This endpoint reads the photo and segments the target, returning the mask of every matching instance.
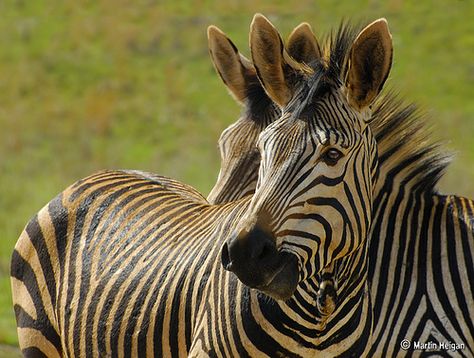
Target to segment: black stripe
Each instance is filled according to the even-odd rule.
[[[25,230],[29,237],[38,257],[41,267],[41,271],[43,272],[46,284],[51,301],[54,307],[56,301],[56,283],[53,269],[50,256],[45,241],[50,239],[44,237],[42,232],[41,227],[38,221],[38,215],[35,215],[29,222],[26,227]],[[40,273],[38,269],[38,274]]]
[[[29,348],[22,349],[22,353],[25,358],[48,358],[39,348],[33,347],[27,347]]]
[[[34,319],[24,311],[22,307],[18,305],[14,305],[15,314],[18,327],[31,328],[39,330],[46,339],[60,351],[61,349],[61,342],[58,334],[49,320],[44,307],[43,302],[41,299],[42,295],[37,282],[34,270],[31,267],[19,254],[15,249],[12,255],[12,267],[11,276],[21,281],[25,284],[29,295],[35,307],[37,318]]]
[[[48,205],[48,211],[52,221],[54,228],[56,247],[58,256],[57,259],[59,261],[60,269],[60,276],[61,278],[64,271],[64,265],[65,251],[67,242],[68,222],[68,211],[64,206],[62,202],[63,198],[63,194],[61,193],[52,200]],[[56,299],[54,294],[54,299]]]

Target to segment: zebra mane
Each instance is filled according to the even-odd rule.
[[[452,155],[444,149],[441,143],[431,139],[432,133],[427,123],[425,114],[414,104],[405,102],[392,91],[383,91],[373,105],[373,117],[370,126],[378,144],[379,160],[381,173],[387,180],[394,179],[396,175],[403,185],[409,182],[413,185],[413,190],[433,190],[450,162]],[[336,30],[331,31],[322,41],[323,57],[309,64],[315,72],[314,76],[321,78],[316,83],[317,88],[312,90],[320,95],[332,87],[339,87],[344,84],[348,69],[351,46],[362,28],[361,24],[353,24],[344,20]]]
[[[309,84],[313,94],[321,95],[328,91],[332,87],[338,87],[344,83],[348,68],[348,60],[351,47],[359,32],[362,26],[352,24],[344,20],[335,31],[333,30],[323,37],[321,42],[322,58],[316,58],[307,65],[312,71],[312,75],[310,75]]]
[[[443,175],[452,158],[452,153],[446,151],[441,142],[432,140],[432,131],[426,120],[426,115],[415,104],[404,102],[395,92],[390,91],[379,96],[373,106],[373,114],[370,126],[378,144],[379,158],[379,166],[387,180],[394,179],[398,174],[401,184],[406,184],[410,181],[413,186],[413,190],[433,191],[439,180]]]

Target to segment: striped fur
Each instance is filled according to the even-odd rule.
[[[472,323],[473,311],[474,283],[473,204],[473,200],[437,194],[435,187],[449,161],[449,156],[439,144],[430,144],[429,133],[422,115],[414,105],[406,105],[392,94],[381,97],[374,106],[373,119],[370,125],[376,137],[380,160],[370,247],[369,273],[374,309],[374,344],[370,355],[383,356],[405,355],[399,344],[404,339],[414,342],[448,342],[464,344],[466,348],[457,354],[468,356],[474,354],[474,331]],[[416,291],[413,295],[412,309],[406,309],[406,293]],[[239,178],[242,174],[235,172],[228,172],[229,177]],[[397,219],[401,217],[406,218],[403,225]],[[335,38],[325,40],[337,44]],[[436,279],[432,277],[450,277],[450,279]],[[408,353],[423,354],[410,349]],[[248,170],[257,172],[257,166]],[[450,282],[448,288],[444,286],[446,281]],[[419,212],[424,207],[425,215]],[[339,36],[345,34],[339,30]],[[425,233],[422,239],[419,233]]]
[[[192,189],[169,179],[136,172],[106,172],[84,179],[67,189],[43,209],[29,224],[17,243],[12,261],[14,297],[19,329],[20,344],[25,355],[41,352],[48,356],[134,356],[199,356],[205,353],[211,356],[307,355],[323,350],[327,353],[338,354],[351,349],[356,355],[364,352],[371,324],[370,308],[364,277],[365,249],[358,250],[356,241],[347,247],[354,252],[347,259],[318,274],[312,262],[303,260],[298,247],[291,244],[291,238],[282,231],[277,234],[280,238],[288,236],[289,241],[285,246],[296,254],[286,253],[301,261],[301,281],[293,297],[285,301],[277,301],[242,284],[236,276],[222,269],[218,255],[223,243],[242,227],[257,203],[249,198],[223,205],[210,205]],[[343,98],[329,90],[327,95],[315,98],[320,124],[325,126],[321,134],[334,141],[330,132],[333,110],[340,110],[336,104]],[[357,141],[352,128],[345,121],[338,130],[342,145],[356,147],[348,164],[360,157],[354,153],[366,150],[367,140]],[[332,307],[331,285],[334,271],[354,279],[338,283],[341,303],[328,321],[326,307]],[[300,186],[317,186],[331,192],[331,182],[312,172]],[[275,203],[285,203],[285,193],[280,201],[266,193],[268,185],[261,183],[252,199],[265,197]],[[263,132],[270,133],[294,122],[284,117]],[[268,170],[273,150],[264,149],[262,171]],[[282,207],[275,207],[275,212],[267,213],[277,220],[285,216]],[[296,201],[296,206],[290,208],[290,216],[306,214]],[[354,175],[352,170],[342,170],[343,165],[330,175]],[[319,285],[322,290],[316,312],[312,309]],[[320,147],[317,141],[303,155],[309,155]],[[273,181],[272,175],[265,175],[259,179]],[[263,146],[279,146],[277,142],[266,142]],[[280,225],[273,230],[285,230],[288,226]],[[351,319],[345,321],[349,305]],[[31,332],[44,337],[38,340]],[[352,121],[358,121],[354,111]],[[322,179],[322,185],[315,185]]]
[[[354,239],[370,228],[375,233],[370,217],[377,223],[382,220],[383,204],[390,195],[383,193],[386,184],[375,186],[373,199],[370,190],[377,176],[376,146],[370,133],[372,129],[380,147],[394,145],[385,136],[393,121],[383,121],[379,128],[372,124],[366,127],[333,87],[313,94],[303,85],[283,118],[266,129],[259,140],[262,162],[255,197],[223,205],[210,205],[193,189],[170,179],[144,173],[122,171],[101,173],[82,180],[60,194],[31,220],[17,243],[12,260],[12,285],[21,347],[26,356],[186,356],[297,356],[312,356],[320,350],[329,355],[348,354],[361,357],[369,348],[372,317],[377,324],[377,310],[372,311],[367,282],[367,241],[349,243],[340,249],[318,250],[307,236],[300,241],[303,232],[290,232],[296,227],[306,230],[304,219],[319,221],[326,216],[330,220],[335,217],[326,210],[316,219],[321,207],[346,207],[355,232],[348,236]],[[279,250],[294,253],[300,263],[300,281],[293,296],[287,301],[275,301],[256,290],[252,290],[221,268],[218,258],[222,244],[263,213],[270,218],[267,224],[279,242]],[[418,206],[427,208],[426,221],[432,218],[427,213],[436,212],[449,224],[436,230],[433,224],[427,226],[429,231],[438,232],[445,243],[452,232],[461,232],[461,246],[472,243],[472,226],[458,226],[453,219],[472,225],[472,203],[451,197],[434,196],[432,201],[421,195],[424,201]],[[347,168],[332,177],[321,168],[307,168],[326,138],[350,151]],[[380,157],[380,177],[390,184],[389,173],[409,172],[409,179],[418,178],[418,160],[436,156],[415,156],[406,171],[402,161],[392,161],[388,157]],[[472,278],[472,261],[466,249],[466,271],[461,279]],[[338,180],[349,186],[364,183],[363,188],[346,188],[335,197]],[[407,185],[422,193],[423,179]],[[456,286],[460,302],[470,292]],[[337,225],[324,226],[325,235],[337,231]],[[357,209],[374,201],[372,213]],[[318,195],[303,201],[305,193],[317,189]],[[454,264],[441,272],[457,272]],[[317,262],[329,262],[327,266],[317,269]],[[304,147],[295,139],[309,139]],[[293,111],[303,105],[312,110]],[[285,165],[290,158],[294,168]],[[318,260],[305,260],[315,254]],[[319,208],[309,210],[306,203]],[[365,137],[358,145],[360,132]],[[442,292],[445,286],[438,286],[437,292]],[[394,348],[385,346],[385,353]],[[462,328],[473,329],[461,323]]]
[[[374,326],[372,356],[423,355],[423,350],[413,351],[413,344],[407,352],[401,349],[400,344],[402,340],[425,343],[429,342],[463,344],[465,349],[456,351],[440,350],[453,356],[474,356],[474,201],[460,197],[440,194],[434,188],[449,162],[449,156],[439,144],[429,144],[430,133],[421,114],[414,105],[405,105],[391,94],[381,100],[374,112],[374,120],[371,125],[379,147],[379,176],[374,204],[374,222],[371,235],[369,277],[374,306]]]

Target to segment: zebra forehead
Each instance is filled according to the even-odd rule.
[[[292,115],[287,113],[282,119],[274,123],[268,127],[260,134],[257,142],[258,146],[266,145],[277,146],[285,153],[289,147],[304,147],[308,139],[315,144],[323,146],[332,145],[336,144],[344,148],[349,148],[355,145],[363,136],[363,132],[359,124],[357,119],[339,116],[329,117],[323,112],[314,109],[311,116],[301,116],[297,118]]]
[[[331,128],[337,129],[344,132],[361,131],[365,128],[365,122],[368,112],[360,113],[354,110],[347,101],[345,90],[343,85],[339,82],[335,82],[330,79],[326,78],[325,70],[321,70],[319,74],[313,75],[308,79],[303,79],[293,98],[284,110],[285,114],[281,117],[289,121],[300,119],[308,122],[309,128],[313,128],[317,127],[326,129]]]
[[[299,135],[300,137],[304,134],[312,138],[321,144],[333,144],[337,143],[344,147],[348,147],[354,144],[362,135],[367,126],[362,118],[343,101],[340,100],[336,97],[340,97],[338,93],[328,93],[322,98],[316,98],[312,103],[308,105],[305,111],[299,114],[292,113],[288,114],[280,123],[276,123],[274,127],[269,127],[267,135],[269,137],[272,131],[274,135],[280,131],[280,135]],[[298,127],[298,131],[288,129]],[[296,127],[296,123],[301,123]]]
[[[361,130],[363,124],[365,123],[362,116],[352,109],[344,98],[342,91],[336,90],[329,92],[321,98],[314,99],[314,103],[311,107],[311,110],[305,112],[305,116],[303,118],[307,120],[310,126],[336,129],[342,131],[346,131]]]

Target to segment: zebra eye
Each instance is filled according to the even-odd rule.
[[[335,165],[339,159],[343,156],[343,153],[339,151],[340,150],[334,148],[330,148],[323,153],[322,158],[326,164],[331,165]]]

